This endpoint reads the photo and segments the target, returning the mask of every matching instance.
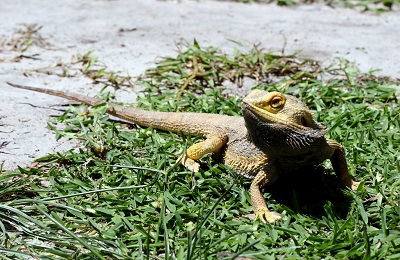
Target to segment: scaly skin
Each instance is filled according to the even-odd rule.
[[[282,218],[279,214],[268,210],[266,203],[260,188],[272,183],[282,174],[307,165],[316,165],[329,158],[336,174],[344,185],[352,189],[357,189],[358,183],[352,180],[349,175],[343,147],[338,143],[324,137],[326,130],[321,124],[314,121],[308,107],[295,97],[277,92],[268,92],[254,89],[242,102],[243,117],[201,113],[188,113],[158,112],[124,107],[113,103],[108,103],[107,113],[123,119],[140,125],[168,131],[188,133],[205,137],[205,140],[195,144],[188,148],[181,162],[192,171],[199,171],[199,164],[197,160],[208,153],[222,151],[225,164],[234,169],[237,173],[253,180],[250,189],[253,208],[256,215],[260,220],[272,223]],[[36,88],[7,83],[14,87],[48,94],[80,102],[92,106],[104,103],[100,100],[75,93]]]

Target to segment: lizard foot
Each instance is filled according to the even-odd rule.
[[[264,208],[260,209],[255,212],[256,216],[256,218],[258,218],[264,223],[268,222],[272,224],[276,221],[278,221],[282,219],[280,214],[278,213],[269,211],[267,208]]]
[[[188,169],[193,172],[199,172],[200,166],[200,164],[194,160],[190,158],[186,155],[185,154],[181,160],[181,163]]]

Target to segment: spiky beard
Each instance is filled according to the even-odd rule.
[[[296,156],[308,150],[307,147],[311,147],[318,144],[319,142],[324,140],[324,136],[326,132],[325,128],[317,129],[308,128],[308,129],[297,128],[294,126],[263,121],[255,114],[244,106],[243,109],[243,115],[250,140],[258,147],[266,153],[269,154],[277,154],[289,156]]]

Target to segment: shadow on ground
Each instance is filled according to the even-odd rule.
[[[286,206],[295,212],[308,215],[316,218],[320,218],[327,215],[324,207],[327,205],[328,201],[331,202],[335,210],[335,214],[340,218],[346,218],[349,210],[352,199],[349,195],[346,195],[346,187],[344,187],[336,176],[330,173],[323,166],[314,167],[310,166],[294,172],[289,173],[279,179],[276,183],[265,189],[266,192],[269,192],[276,201]]]

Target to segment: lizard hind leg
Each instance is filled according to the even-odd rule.
[[[257,218],[259,218],[262,222],[266,222],[273,223],[276,221],[281,220],[281,217],[279,213],[269,211],[266,204],[264,197],[260,190],[260,184],[269,184],[275,181],[277,178],[276,174],[268,174],[262,170],[255,177],[250,187],[250,191],[253,209]]]
[[[227,142],[227,136],[220,136],[214,135],[216,136],[208,136],[205,140],[198,143],[194,144],[188,148],[186,152],[181,161],[184,166],[193,172],[199,172],[200,164],[196,161],[206,154],[219,151]]]

